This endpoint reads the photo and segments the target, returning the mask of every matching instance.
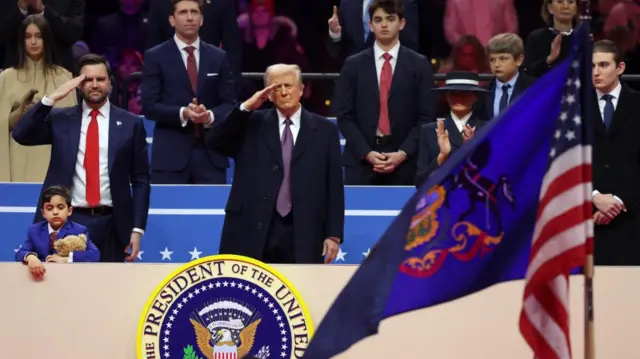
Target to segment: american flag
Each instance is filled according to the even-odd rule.
[[[593,241],[592,205],[590,125],[583,113],[581,104],[591,90],[590,83],[582,83],[580,79],[591,80],[584,75],[590,68],[590,47],[583,44],[581,54],[576,54],[570,68],[562,98],[561,109],[551,144],[548,167],[542,183],[529,263],[525,279],[526,283],[520,319],[520,331],[537,359],[567,359],[572,357],[569,331],[570,321],[569,283],[569,272],[586,264],[587,242]]]

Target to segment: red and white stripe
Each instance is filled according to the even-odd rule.
[[[578,145],[566,151],[553,161],[543,180],[535,226],[529,263],[525,279],[526,283],[520,319],[520,329],[524,338],[533,351],[536,359],[571,359],[571,348],[569,330],[570,323],[569,290],[568,276],[570,271],[585,264],[586,258],[586,243],[593,238],[592,206],[591,201],[591,146],[582,146]]]
[[[214,359],[238,359],[237,357],[237,353],[227,352],[224,352],[220,353],[215,353],[214,355]]]

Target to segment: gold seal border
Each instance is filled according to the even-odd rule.
[[[305,301],[302,298],[299,292],[288,279],[277,270],[271,266],[258,260],[248,257],[236,255],[224,254],[226,255],[214,255],[201,258],[186,263],[175,270],[171,273],[153,290],[152,294],[146,301],[143,312],[139,320],[136,336],[136,359],[146,359],[142,346],[142,342],[145,319],[154,301],[165,286],[180,274],[188,269],[199,265],[206,262],[229,260],[230,261],[244,262],[258,267],[268,272],[273,275],[286,285],[298,302],[302,311],[304,317],[307,324],[307,330],[310,340],[313,336],[314,328],[310,313]]]

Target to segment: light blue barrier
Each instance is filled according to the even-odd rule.
[[[151,206],[147,230],[142,242],[141,262],[187,262],[199,256],[213,255],[217,253],[224,216],[224,209],[230,186],[152,186]],[[345,188],[346,211],[345,232],[345,242],[335,263],[342,264],[358,264],[364,259],[367,252],[383,233],[408,199],[416,190],[412,187],[356,187]],[[15,250],[24,240],[27,228],[32,222],[38,195],[41,184],[20,184],[0,183],[0,228],[4,228],[0,242],[0,261],[13,261]]]

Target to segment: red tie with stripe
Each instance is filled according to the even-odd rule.
[[[190,81],[194,95],[197,96],[198,82],[198,72],[197,63],[194,52],[197,49],[193,46],[188,46],[183,49],[188,53],[187,62],[187,70]],[[196,140],[200,138],[200,125],[194,123],[195,127],[194,136]]]
[[[51,232],[49,236],[50,237],[49,250],[50,254],[54,254],[54,244],[57,239],[58,232]]]
[[[86,173],[86,199],[89,207],[97,207],[100,203],[100,180],[99,157],[99,131],[97,118],[100,112],[96,110],[91,110],[91,120],[88,127],[86,137],[86,146],[85,151],[84,166]]]

